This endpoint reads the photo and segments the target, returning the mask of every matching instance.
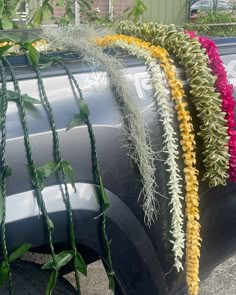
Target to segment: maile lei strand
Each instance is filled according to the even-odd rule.
[[[131,22],[120,22],[117,32],[138,37],[144,40],[149,41],[153,44],[161,46],[172,53],[176,55],[181,65],[185,67],[186,73],[189,79],[191,89],[190,91],[193,104],[194,103],[200,122],[200,130],[198,134],[202,138],[204,146],[203,152],[205,171],[203,179],[208,182],[210,186],[225,185],[228,178],[229,162],[229,153],[228,142],[229,138],[227,133],[228,129],[225,114],[222,110],[220,95],[216,91],[214,86],[216,78],[212,73],[208,66],[208,58],[196,39],[191,39],[182,31],[178,31],[174,25],[167,26],[150,23],[141,23],[137,25]]]
[[[85,276],[87,273],[86,265],[81,255],[77,250],[74,229],[74,224],[71,206],[70,204],[68,184],[71,183],[75,190],[75,185],[72,166],[68,162],[63,160],[61,156],[59,140],[54,120],[53,111],[48,99],[39,67],[40,54],[35,48],[37,44],[31,44],[31,42],[19,42],[20,50],[26,54],[29,62],[37,73],[40,97],[48,115],[53,135],[55,162],[51,162],[38,168],[33,158],[29,135],[24,103],[25,95],[22,95],[14,70],[9,61],[3,56],[0,60],[0,66],[2,70],[3,81],[1,90],[3,99],[0,102],[3,107],[3,111],[0,115],[2,128],[1,133],[1,171],[5,172],[0,175],[0,206],[1,212],[0,216],[1,226],[1,231],[4,259],[0,267],[1,284],[8,279],[9,281],[9,293],[13,295],[13,291],[10,268],[10,263],[19,258],[30,249],[31,244],[27,244],[23,245],[10,255],[8,256],[5,233],[5,228],[6,208],[5,204],[6,190],[6,177],[10,175],[10,169],[7,165],[5,159],[6,132],[5,124],[9,93],[7,89],[6,73],[3,65],[3,61],[10,70],[15,90],[10,92],[14,97],[17,104],[23,129],[26,152],[30,176],[35,189],[38,205],[44,219],[48,236],[52,259],[43,265],[42,269],[52,270],[46,292],[47,294],[51,294],[56,284],[57,278],[61,267],[74,260],[74,265],[77,294],[80,294],[80,286],[78,272],[82,272]],[[69,232],[72,250],[64,251],[58,254],[55,253],[53,242],[53,235],[54,225],[48,214],[43,198],[43,191],[45,184],[44,179],[59,171],[63,174],[62,182],[64,186],[63,197],[66,206],[68,217]],[[98,216],[101,221],[101,234],[104,248],[106,268],[109,280],[109,286],[114,292],[114,274],[112,270],[112,263],[110,251],[110,244],[106,232],[106,218],[105,211],[108,207],[109,203],[103,183],[99,168],[96,149],[96,142],[92,126],[89,119],[89,110],[87,105],[83,99],[82,93],[74,77],[69,70],[66,70],[74,94],[77,101],[80,112],[76,118],[79,116],[81,121],[87,125],[91,143],[91,147],[93,160],[94,172],[98,186],[98,192],[101,209],[101,214]],[[15,44],[10,40],[0,48],[4,52],[11,48]],[[40,103],[39,101],[27,96],[28,102],[33,103]],[[68,130],[75,126],[73,117],[67,129]],[[53,57],[50,63],[60,61]],[[75,92],[78,91],[79,95]]]
[[[229,141],[229,149],[230,155],[229,170],[230,180],[236,183],[236,133],[234,129],[236,125],[234,118],[234,110],[235,104],[233,94],[233,85],[228,84],[227,75],[225,68],[221,59],[217,48],[214,41],[209,39],[205,37],[200,36],[196,37],[195,32],[191,31],[185,31],[191,38],[197,38],[202,47],[205,49],[209,59],[209,66],[213,73],[217,78],[215,83],[215,87],[217,91],[220,95],[222,100],[222,110],[226,113],[226,117],[228,129]]]
[[[144,42],[137,38],[120,35],[113,36],[107,36],[102,39],[98,37],[97,42],[100,46],[108,47],[112,45],[126,50],[131,54],[139,57],[145,59],[150,74],[154,92],[154,96],[163,122],[165,143],[168,154],[167,164],[170,175],[170,179],[168,185],[171,197],[172,227],[172,232],[174,239],[174,245],[173,250],[175,258],[175,265],[178,270],[182,269],[181,259],[183,255],[184,241],[184,237],[182,229],[183,221],[183,216],[181,208],[181,195],[179,182],[180,180],[179,171],[176,163],[177,149],[174,138],[173,121],[171,114],[169,99],[170,95],[169,91],[165,88],[163,79],[161,73],[162,66],[171,89],[172,97],[176,104],[176,108],[180,125],[181,136],[182,138],[181,143],[183,150],[183,154],[185,167],[184,170],[186,186],[186,200],[187,210],[186,208],[187,222],[186,273],[190,294],[198,294],[199,285],[198,272],[199,274],[200,238],[199,209],[197,171],[195,167],[196,161],[195,153],[194,149],[195,145],[193,130],[190,114],[186,109],[187,103],[183,102],[183,97],[184,93],[181,82],[176,79],[176,74],[174,65],[172,65],[166,50],[158,46],[152,46],[149,42]],[[156,58],[160,59],[161,66],[156,62]]]
[[[7,91],[7,79],[3,79],[2,93],[4,98],[4,92],[7,100],[13,95],[17,104],[23,129],[26,152],[30,177],[35,190],[38,206],[43,216],[48,235],[49,245],[53,258],[43,265],[42,269],[52,270],[46,292],[47,294],[51,294],[55,286],[60,268],[73,259],[75,267],[76,288],[79,294],[80,292],[80,288],[78,272],[81,272],[86,275],[87,273],[86,266],[81,255],[77,250],[76,245],[72,212],[70,204],[69,195],[68,182],[71,182],[75,189],[72,166],[66,161],[62,161],[60,150],[60,146],[51,107],[47,99],[45,90],[43,87],[43,93],[46,97],[43,103],[47,111],[49,111],[49,118],[53,134],[54,148],[56,155],[56,162],[52,162],[40,167],[36,167],[33,157],[28,129],[28,125],[26,117],[26,111],[24,103],[25,95],[21,94],[20,87],[13,68],[9,61],[4,56],[0,58],[9,69],[11,74],[15,91]],[[54,225],[48,214],[43,198],[43,191],[45,184],[45,179],[60,170],[63,172],[63,182],[65,190],[62,195],[66,205],[69,221],[69,232],[72,244],[72,250],[62,252],[58,254],[55,253],[53,242],[53,235]],[[36,64],[35,56],[39,57],[39,53],[30,42],[26,43],[22,42],[20,45],[20,50],[26,54],[31,65],[35,68]],[[13,295],[13,290],[11,280],[9,262],[12,262],[10,255],[8,259],[4,257],[1,267],[1,285],[7,278],[3,276],[3,266],[6,265],[7,269],[4,273],[8,273],[9,285],[9,293]],[[29,244],[25,244],[14,252],[19,254],[14,258],[16,259],[23,255],[32,246]],[[27,96],[28,103],[35,103],[40,104],[40,101],[39,101]],[[12,46],[13,46],[13,42],[8,42],[8,44],[4,45],[6,50]],[[2,66],[3,78],[5,74],[5,68]],[[3,197],[0,193],[1,201],[6,195],[6,189]],[[42,79],[38,85],[42,86]]]

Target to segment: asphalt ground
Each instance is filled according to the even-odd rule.
[[[236,255],[226,261],[222,264],[215,268],[209,277],[201,284],[201,288],[200,295],[236,295]],[[81,286],[81,295],[112,295],[108,288],[108,282],[105,271],[103,267],[101,262],[98,261],[88,266],[88,276],[84,277],[82,274],[80,278]],[[45,255],[41,255],[28,253],[25,257],[25,260],[34,262],[39,263],[44,263],[48,259]],[[68,275],[65,277],[73,284],[75,280],[72,273]]]
[[[201,290],[201,294],[199,295],[236,295],[236,256],[233,257],[227,260],[222,264],[215,268],[207,280],[202,283]]]
[[[216,268],[214,270],[211,274],[206,281],[202,282],[201,287],[200,295],[236,295],[236,256],[231,258]],[[101,263],[97,262],[89,266],[88,277],[81,277],[82,295],[112,295],[112,293],[108,291],[108,285],[105,272],[103,268]],[[148,295],[147,293],[143,295]]]

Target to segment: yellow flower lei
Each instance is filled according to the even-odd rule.
[[[139,47],[148,50],[156,58],[160,59],[161,65],[167,78],[169,85],[171,89],[172,97],[176,104],[176,108],[180,125],[179,124],[182,139],[180,142],[182,146],[185,167],[184,170],[186,190],[186,194],[185,198],[186,202],[186,215],[187,219],[186,242],[186,278],[189,294],[190,295],[197,295],[199,291],[199,269],[200,243],[201,239],[200,236],[199,211],[198,180],[197,178],[198,172],[195,166],[196,162],[195,141],[193,131],[193,127],[191,123],[191,118],[190,113],[186,109],[188,105],[183,100],[184,92],[181,81],[177,80],[175,68],[171,60],[167,51],[163,48],[151,45],[151,43],[143,41],[137,38],[123,35],[108,35],[103,38],[97,38],[96,41],[99,46],[108,47],[120,40],[127,42],[129,44],[134,44]]]

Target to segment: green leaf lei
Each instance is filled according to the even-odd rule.
[[[198,134],[203,139],[204,148],[203,152],[205,171],[203,179],[208,182],[210,186],[225,185],[228,178],[229,161],[228,140],[227,129],[225,117],[225,113],[221,111],[221,100],[214,87],[215,78],[208,67],[208,59],[197,40],[191,39],[182,31],[178,31],[174,25],[167,26],[150,23],[141,23],[137,25],[131,22],[124,21],[120,23],[117,29],[118,33],[135,36],[152,43],[152,44],[161,46],[176,55],[181,65],[185,67],[186,73],[189,79],[191,88],[190,92],[192,101],[194,104],[197,112],[197,116],[200,120],[200,130]]]

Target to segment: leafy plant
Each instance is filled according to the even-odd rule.
[[[39,17],[40,22],[36,22],[37,25],[40,25],[44,19],[47,20],[51,19],[55,21],[58,25],[62,25],[63,26],[68,25],[72,23],[74,23],[75,19],[75,10],[74,10],[76,2],[78,3],[79,7],[79,12],[82,17],[85,18],[92,16],[92,9],[91,5],[93,4],[94,0],[69,0],[67,1],[57,0],[56,5],[60,7],[65,9],[64,14],[62,17],[58,18],[54,16],[54,12],[53,7],[50,5],[52,8],[48,7],[49,9],[45,8],[48,6],[48,2],[51,1],[55,6],[55,2],[51,0],[44,0],[45,4],[46,7],[41,10],[40,13],[40,19]],[[43,8],[44,4],[44,2],[42,6]],[[39,8],[38,12],[41,9]]]
[[[17,0],[11,0],[7,1],[5,0],[1,0],[0,3],[0,13],[1,25],[1,29],[13,29],[14,25],[12,21],[12,20],[16,15],[17,8],[19,7],[19,1]],[[21,0],[20,2],[22,2]]]
[[[210,12],[207,14],[200,14],[195,23],[187,23],[183,25],[184,29],[194,31],[199,35],[217,36],[221,37],[225,37],[236,36],[236,25],[235,23],[236,21],[232,14],[228,12],[218,12],[212,11],[214,12]]]
[[[134,6],[131,8],[127,8],[124,12],[124,16],[126,16],[127,14],[128,19],[133,19],[134,22],[138,22],[139,21],[141,16],[147,11],[147,8],[143,1],[144,0],[133,0],[134,2]]]
[[[80,13],[82,17],[89,17],[93,14],[91,6],[94,0],[70,0],[66,1],[58,0],[43,0],[42,5],[34,11],[30,11],[30,14],[32,14],[31,18],[27,19],[26,23],[23,25],[26,27],[36,28],[40,26],[44,20],[45,21],[54,20],[57,24],[62,25],[67,25],[73,23],[75,19],[75,13],[74,11],[75,3],[78,2],[80,9]],[[18,28],[19,26],[14,19],[20,19],[18,11],[21,5],[26,5],[27,3],[30,8],[31,2],[30,0],[0,0],[0,29],[9,29]],[[61,18],[56,18],[54,15],[54,6],[58,6],[65,9],[64,14]]]
[[[219,12],[211,11],[206,14],[200,14],[196,21],[197,24],[202,24],[219,23],[225,23],[234,22],[235,20],[232,15],[231,12]]]

